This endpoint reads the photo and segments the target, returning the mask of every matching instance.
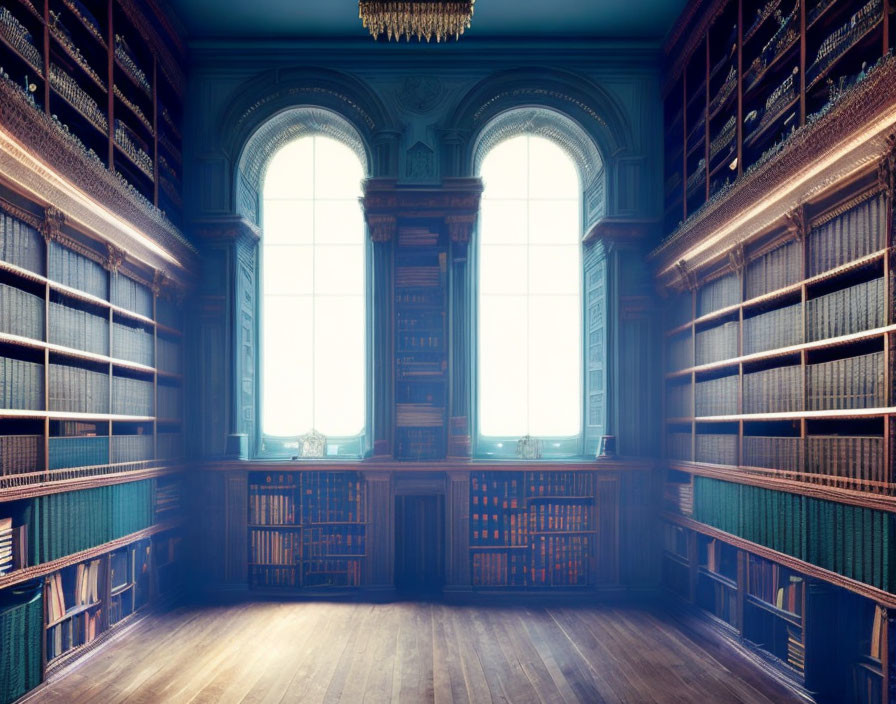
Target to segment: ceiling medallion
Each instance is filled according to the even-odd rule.
[[[359,0],[359,18],[375,39],[385,34],[388,40],[399,40],[403,35],[408,42],[413,36],[419,41],[424,39],[429,43],[433,37],[438,43],[451,38],[458,39],[470,25],[474,9],[475,0]]]

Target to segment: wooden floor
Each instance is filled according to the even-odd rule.
[[[657,608],[612,605],[583,608],[473,607],[423,603],[365,604],[350,603],[260,602],[219,607],[185,608],[149,618],[37,693],[28,701],[67,704],[88,702],[142,704],[321,702],[452,702],[524,704],[530,702],[606,702],[698,704],[781,704],[800,701],[692,618],[669,615]]]

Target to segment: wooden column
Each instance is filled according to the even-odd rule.
[[[472,452],[471,403],[471,385],[470,372],[471,368],[472,308],[470,297],[472,293],[468,252],[473,228],[477,217],[476,212],[447,217],[447,222],[450,236],[449,323],[449,397],[449,421],[447,451],[448,457],[470,457]]]
[[[394,589],[394,506],[392,486],[392,472],[380,470],[364,470],[363,475],[367,484],[368,506],[368,522],[366,534],[367,554],[363,584],[369,591],[390,591]]]
[[[370,367],[373,377],[370,387],[373,393],[368,402],[371,406],[373,433],[373,454],[377,456],[391,456],[394,420],[393,381],[394,337],[392,333],[393,309],[394,259],[393,254],[397,220],[393,214],[378,214],[368,217],[368,227],[372,245],[372,303],[369,321],[371,327],[372,363]]]
[[[457,592],[471,590],[469,517],[470,497],[470,472],[464,471],[447,471],[446,494],[447,547],[446,562],[446,580],[445,591]]]

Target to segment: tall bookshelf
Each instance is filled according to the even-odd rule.
[[[47,240],[39,233],[37,217],[0,198],[0,236],[3,252],[0,268],[0,358],[4,372],[0,414],[0,493],[95,476],[160,470],[183,461],[183,377],[180,365],[182,324],[175,302],[154,295],[148,275],[109,269],[109,257],[99,248],[69,232]]]
[[[395,297],[395,395],[396,406],[394,454],[396,459],[413,460],[443,459],[446,454],[446,427],[448,388],[447,281],[447,265],[448,249],[445,237],[436,223],[430,220],[408,220],[398,225],[394,283]]]
[[[43,113],[83,149],[84,154],[119,176],[137,199],[162,210],[175,225],[180,225],[182,209],[182,138],[181,133],[184,49],[180,40],[160,19],[155,5],[113,0],[12,0],[0,8],[0,63],[5,91],[32,108]]]
[[[662,584],[667,593],[679,601],[695,605],[709,621],[749,649],[794,686],[819,702],[855,702],[859,704],[880,704],[888,701],[886,674],[894,669],[887,645],[896,635],[893,608],[800,571],[796,566],[784,564],[739,542],[731,542],[687,518],[668,513],[663,521]]]
[[[585,471],[470,471],[470,553],[473,587],[486,589],[531,588],[586,588],[594,585],[596,580],[597,515],[594,473]]]
[[[258,590],[326,590],[360,587],[366,559],[367,484],[358,472],[334,472],[306,471],[302,472],[257,472],[249,474],[248,497],[248,515],[249,583],[251,588]]]
[[[725,0],[710,4],[695,26],[682,27],[666,48],[671,67],[664,87],[665,118],[665,230],[670,232],[709,202],[723,197],[726,190],[754,166],[772,158],[792,134],[826,113],[854,86],[862,82],[893,47],[894,29],[889,0],[869,0],[859,3],[849,0]]]
[[[706,273],[694,290],[680,295],[672,303],[674,324],[666,333],[666,448],[671,467],[686,470],[692,464],[737,468],[738,475],[760,476],[889,497],[896,491],[893,469],[895,404],[893,386],[894,311],[893,298],[892,212],[886,195],[875,182],[847,187],[817,204],[809,203],[801,213],[805,228],[780,227],[745,245],[724,265]]]

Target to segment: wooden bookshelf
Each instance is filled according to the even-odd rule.
[[[892,663],[882,643],[893,637],[892,597],[881,604],[873,595],[855,593],[829,583],[806,563],[800,564],[751,544],[705,529],[698,523],[667,513],[663,525],[662,585],[669,595],[698,607],[710,621],[751,651],[804,694],[827,701],[851,701],[874,704],[887,701],[884,673],[891,671]],[[837,648],[831,648],[831,639],[837,640]]]
[[[182,138],[178,127],[181,118],[184,75],[181,66],[185,53],[180,38],[156,29],[150,6],[137,9],[126,2],[98,0],[41,0],[35,3],[15,2],[6,4],[0,18],[0,57],[6,83],[34,109],[43,112],[72,137],[88,157],[98,161],[121,178],[144,202],[161,210],[176,225],[180,224],[183,205],[181,191]]]

